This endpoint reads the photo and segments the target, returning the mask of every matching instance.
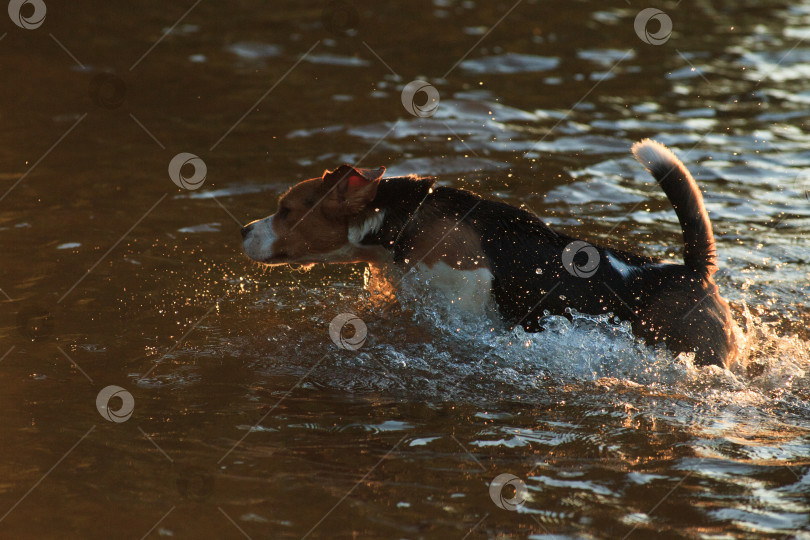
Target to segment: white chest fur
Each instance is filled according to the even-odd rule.
[[[438,293],[456,307],[469,313],[480,314],[486,313],[489,305],[493,277],[489,269],[483,268],[472,270],[458,270],[443,262],[438,262],[429,267],[423,263],[417,264],[414,270],[422,281],[433,291]]]

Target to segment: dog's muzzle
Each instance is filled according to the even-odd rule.
[[[273,244],[276,240],[276,236],[273,230],[273,216],[255,221],[248,224],[241,229],[242,243],[243,251],[247,256],[256,261],[263,262],[273,257],[272,248]]]

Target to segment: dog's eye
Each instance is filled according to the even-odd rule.
[[[276,216],[282,219],[286,218],[289,214],[290,210],[287,206],[283,206],[278,209]]]

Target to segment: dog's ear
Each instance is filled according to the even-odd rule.
[[[323,188],[326,192],[322,205],[325,211],[330,214],[344,216],[355,215],[363,211],[376,195],[379,183],[385,171],[385,166],[377,169],[362,169],[353,167],[349,165],[343,165],[332,171],[325,171],[322,179]]]

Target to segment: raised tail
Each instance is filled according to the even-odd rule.
[[[682,227],[684,242],[684,261],[686,266],[698,270],[704,270],[712,275],[717,269],[717,259],[715,243],[710,220],[704,204],[702,195],[693,177],[676,155],[663,145],[649,138],[633,144],[632,151],[635,157],[655,178],[672,204]]]

